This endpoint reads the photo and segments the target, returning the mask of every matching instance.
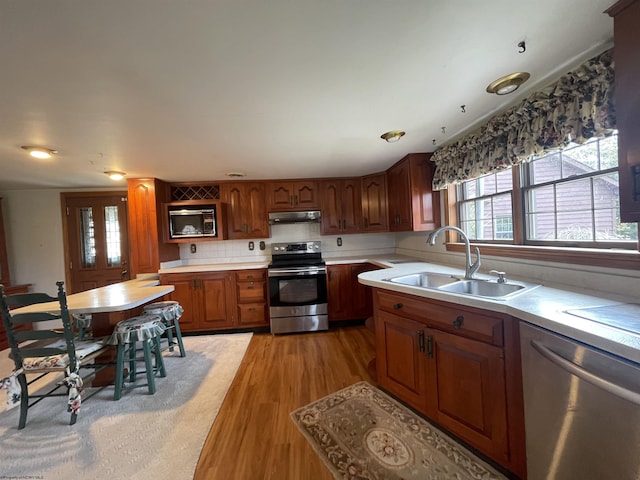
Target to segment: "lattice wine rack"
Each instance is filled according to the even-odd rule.
[[[171,197],[172,201],[197,200],[220,200],[220,186],[217,184],[203,184],[197,185],[191,184],[193,185],[171,185]]]

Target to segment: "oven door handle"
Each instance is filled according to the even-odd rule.
[[[313,276],[321,274],[326,274],[326,268],[315,268],[311,269],[306,269],[302,270],[296,269],[288,269],[268,270],[268,277],[289,276]]]

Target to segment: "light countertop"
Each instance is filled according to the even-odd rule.
[[[71,313],[99,313],[123,311],[137,307],[170,293],[174,290],[174,285],[160,285],[157,278],[144,277],[82,292],[67,295],[68,308]],[[23,313],[47,311],[59,311],[58,301],[46,303],[37,304],[13,310],[13,313]]]
[[[422,272],[441,273],[464,276],[464,270],[421,261],[414,262],[409,259],[398,260],[389,258],[386,262],[382,259],[377,262],[380,266],[393,266],[389,268],[366,272],[359,275],[359,281],[366,285],[419,296],[507,314],[527,322],[634,361],[640,363],[640,335],[624,330],[585,319],[565,312],[568,310],[588,307],[607,306],[637,302],[637,299],[609,295],[605,297],[598,293],[561,286],[550,286],[542,285],[525,293],[503,300],[492,299],[392,283],[384,280],[396,276]],[[477,278],[493,278],[486,275],[476,274]],[[528,281],[518,277],[517,281]],[[637,324],[640,328],[640,317]]]

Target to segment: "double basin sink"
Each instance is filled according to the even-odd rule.
[[[526,284],[518,282],[507,281],[504,283],[500,283],[494,280],[472,279],[461,279],[452,275],[430,272],[421,272],[384,279],[388,282],[421,288],[445,292],[470,295],[480,297],[490,298],[498,300],[506,299],[529,291],[539,286],[536,284]]]

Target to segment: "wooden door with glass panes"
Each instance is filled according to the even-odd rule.
[[[127,192],[95,192],[61,193],[65,252],[67,293],[74,293],[108,285],[129,279],[129,256],[127,218]]]

